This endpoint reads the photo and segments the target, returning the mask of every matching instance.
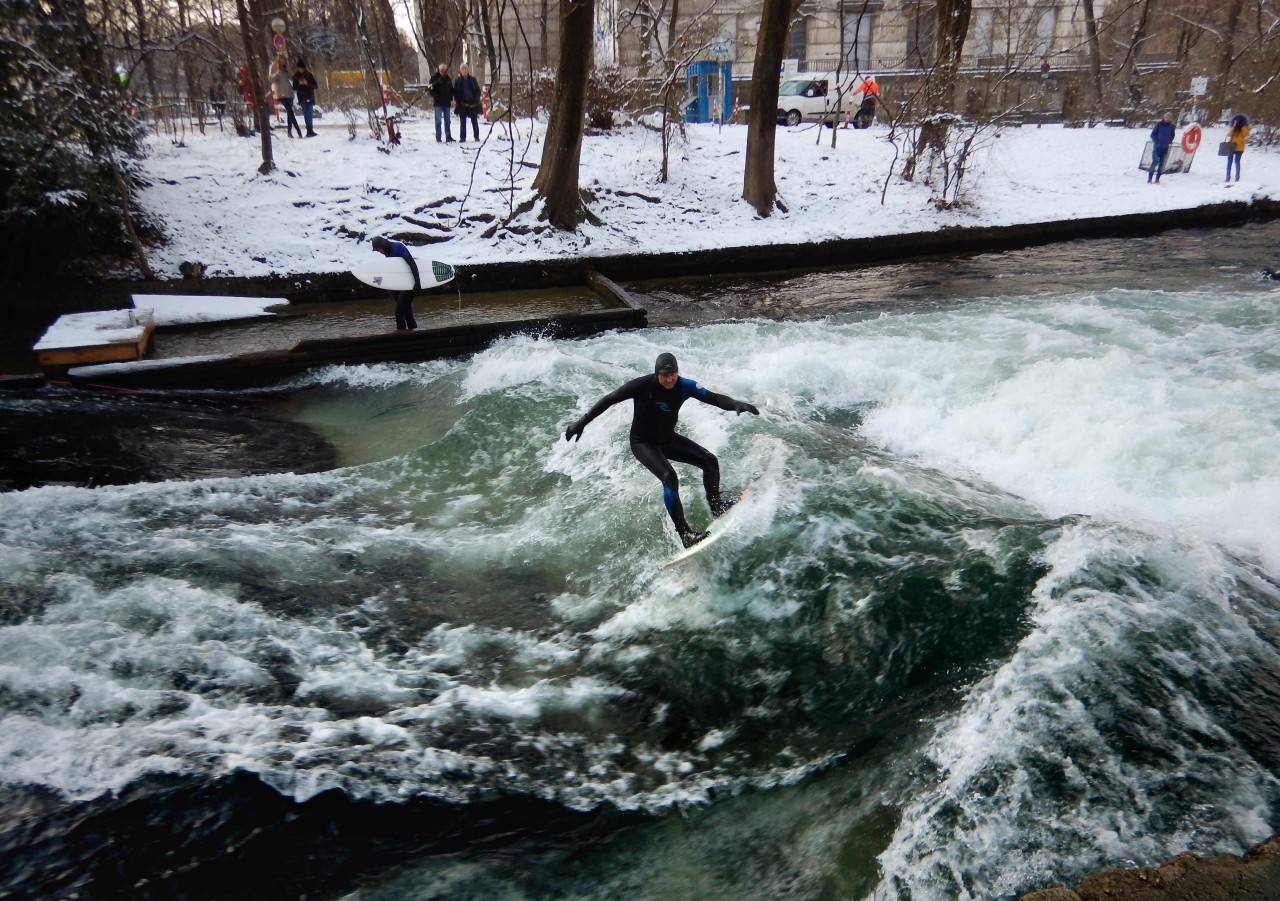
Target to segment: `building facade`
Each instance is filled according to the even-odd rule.
[[[1081,119],[1103,107],[1132,110],[1136,116],[1149,115],[1151,107],[1176,102],[1175,90],[1158,76],[1177,63],[1176,17],[1142,16],[1144,4],[1099,0],[1091,2],[1100,38],[1091,46],[1082,0],[975,0],[965,41],[956,106],[967,115],[1007,115],[1033,119]],[[704,61],[732,64],[733,94],[745,102],[749,90],[761,12],[761,0],[596,0],[596,66],[615,69],[621,78],[658,80],[669,70]],[[909,89],[933,60],[937,8],[933,0],[804,0],[789,32],[786,71],[875,75],[887,102]],[[557,0],[519,0],[497,28],[506,44],[504,70],[520,79],[531,71],[554,69],[557,55]],[[474,71],[487,72],[479,34],[469,35],[464,52]],[[1126,40],[1141,49],[1127,53]],[[678,1],[674,26],[670,13]]]

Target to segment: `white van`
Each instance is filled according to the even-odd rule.
[[[842,73],[838,83],[834,72],[821,73],[798,73],[782,82],[779,91],[777,121],[792,126],[807,122],[836,122],[843,116],[852,100],[855,109],[862,97],[854,98],[853,94],[861,83],[863,79],[850,73]]]

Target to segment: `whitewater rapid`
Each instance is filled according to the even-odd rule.
[[[1240,697],[1243,684],[1277,684],[1280,551],[1280,320],[1273,292],[1112,290],[988,298],[902,314],[837,316],[809,322],[744,321],[562,341],[517,336],[467,360],[326,369],[296,383],[298,419],[334,442],[344,466],[332,472],[88,489],[47,487],[0,495],[0,780],[91,800],[158,773],[200,780],[246,770],[299,802],[328,789],[390,804],[423,795],[464,803],[495,793],[535,795],[577,810],[737,807],[741,832],[786,820],[775,854],[804,861],[794,884],[817,886],[842,866],[836,835],[866,834],[850,885],[874,898],[980,898],[1018,891],[1039,878],[1186,850],[1238,851],[1277,829],[1276,734],[1249,735],[1251,718],[1272,696]],[[688,565],[662,570],[675,546],[656,481],[630,457],[621,407],[593,421],[578,444],[563,441],[564,426],[667,349],[700,385],[761,405],[758,419],[687,403],[681,431],[719,455],[726,485],[754,485],[743,527]],[[680,839],[657,833],[637,858],[652,868]],[[690,519],[706,520],[694,473],[680,470]],[[798,793],[825,793],[809,814],[790,809]],[[704,850],[729,840],[704,832]]]

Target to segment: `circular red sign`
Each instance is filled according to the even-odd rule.
[[[278,51],[283,51],[285,48],[286,41],[283,34],[276,34],[273,38],[273,46]]]
[[[1181,140],[1181,145],[1184,151],[1188,153],[1194,153],[1200,144],[1202,139],[1202,133],[1199,126],[1192,124],[1184,133]]]

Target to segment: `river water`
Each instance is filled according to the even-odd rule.
[[[97,487],[47,486],[0,494],[0,780],[0,886],[19,896],[341,897],[361,899],[988,899],[1075,880],[1101,867],[1154,863],[1177,852],[1237,853],[1280,829],[1280,285],[1259,279],[1280,225],[1049,247],[856,271],[636,285],[661,327],[569,341],[517,336],[467,360],[329,368],[293,382],[280,398],[280,413],[327,438],[340,466],[320,472]],[[759,418],[686,404],[681,430],[719,455],[727,484],[750,485],[735,532],[690,562],[662,569],[675,547],[656,482],[629,454],[626,410],[607,412],[570,446],[563,427],[666,349],[699,384],[761,405]],[[694,524],[708,518],[691,472],[680,471]]]

